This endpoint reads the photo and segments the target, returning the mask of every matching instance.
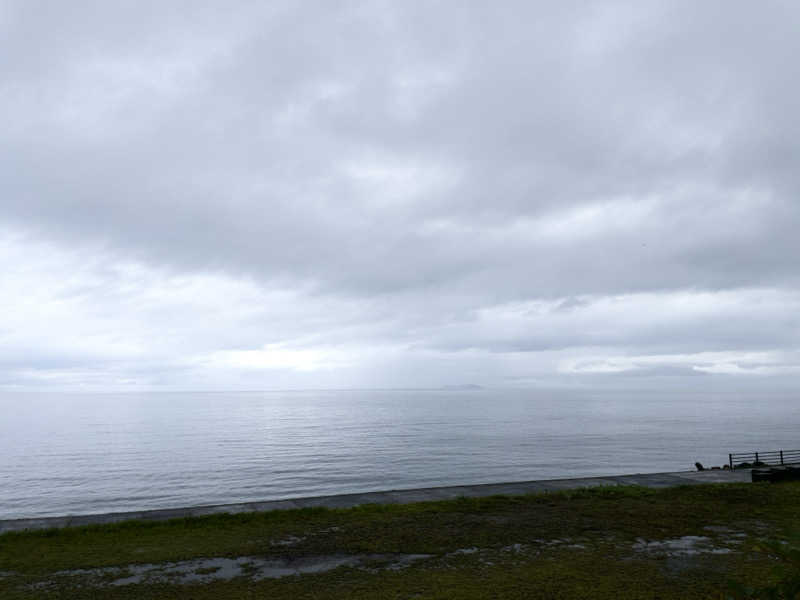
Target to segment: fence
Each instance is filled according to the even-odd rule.
[[[800,450],[778,450],[774,451],[743,453],[729,453],[729,465],[731,469],[765,465],[779,465],[800,463]]]

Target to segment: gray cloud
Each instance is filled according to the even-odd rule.
[[[75,3],[11,2],[0,9],[0,222],[9,236],[8,255],[35,265],[0,282],[46,290],[27,304],[54,315],[49,337],[39,336],[34,316],[0,322],[10,357],[0,369],[44,374],[83,365],[152,385],[236,385],[262,364],[260,384],[377,384],[403,377],[460,383],[460,368],[482,384],[524,376],[558,378],[568,357],[690,355],[705,352],[791,352],[797,348],[798,156],[800,87],[792,79],[800,10],[787,1],[758,6],[684,2],[536,3],[322,3]],[[247,375],[208,374],[211,358],[251,364]],[[672,375],[690,367],[666,364],[647,368]],[[6,315],[21,310],[6,293]],[[73,271],[69,287],[57,280],[67,269]],[[196,302],[190,290],[208,295],[206,304]],[[92,331],[77,348],[71,337]],[[292,364],[311,369],[292,376]]]

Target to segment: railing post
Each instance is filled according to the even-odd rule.
[[[733,454],[729,453],[729,465],[731,470],[733,470],[733,462],[732,455]]]
[[[784,450],[780,450],[780,464],[782,465],[784,464],[783,451]]]

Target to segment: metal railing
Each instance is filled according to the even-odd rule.
[[[731,469],[767,465],[779,465],[800,463],[800,450],[778,450],[773,451],[742,453],[729,453],[729,466]]]

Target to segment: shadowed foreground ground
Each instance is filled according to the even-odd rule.
[[[759,588],[781,579],[780,563],[763,550],[763,541],[792,541],[800,528],[800,483],[775,484],[724,484],[652,489],[620,486],[508,497],[468,498],[425,503],[333,509],[317,508],[184,519],[162,522],[137,522],[0,535],[0,598],[16,598],[393,598],[722,598],[734,595],[730,579]]]

